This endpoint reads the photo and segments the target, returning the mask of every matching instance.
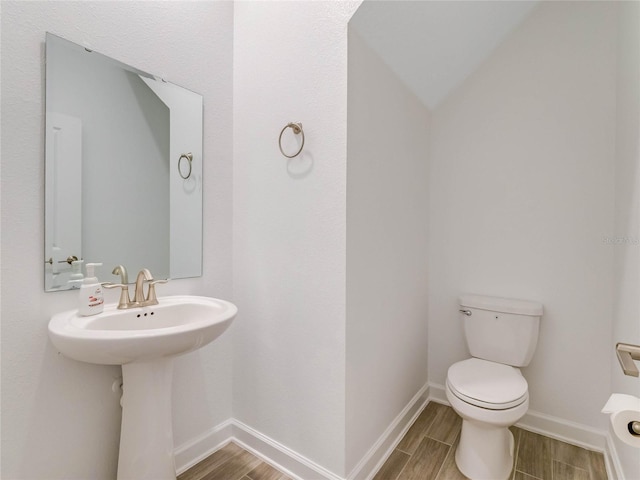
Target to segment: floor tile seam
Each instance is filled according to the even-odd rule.
[[[514,469],[514,475],[517,471],[518,472],[526,476],[536,480],[544,480],[540,478],[522,471],[520,470]]]
[[[451,443],[448,443],[438,438],[436,438],[432,436],[428,433],[431,428],[437,419],[439,417],[436,415],[429,426],[425,430],[426,433],[424,434],[423,438],[426,437],[452,447],[455,443],[456,440],[461,433],[461,425],[458,429],[458,430]],[[450,409],[451,407],[445,405],[445,407]],[[439,404],[442,405],[444,404]]]
[[[241,450],[232,455],[226,460],[219,465],[204,473],[204,475],[200,478],[203,480],[207,477],[206,476],[211,474],[219,470],[228,463],[235,458],[245,452],[247,451],[238,446]],[[230,442],[228,443],[232,443],[234,442]]]
[[[438,417],[438,414],[435,414],[429,423],[428,426],[425,427],[423,431],[424,431],[423,437],[424,437],[434,424]],[[426,407],[425,408],[426,410]]]
[[[430,439],[451,447],[455,444],[455,439],[457,439],[457,434],[456,436],[452,442],[453,443],[446,443],[448,442],[441,440],[443,439],[436,438],[425,434],[421,440],[425,438],[429,438]]]
[[[454,454],[454,450],[452,446],[449,446],[447,453],[439,468],[434,480],[438,480],[443,469],[448,460],[450,455]],[[454,460],[454,464],[455,466],[455,462]]]
[[[252,454],[241,447],[238,447],[242,450],[231,456],[225,461],[211,470],[207,472],[204,476],[200,477],[200,480],[206,480],[206,478],[209,478],[208,475],[214,474],[222,469],[226,465],[234,459],[244,453]],[[239,477],[235,480],[241,480],[245,476],[252,478],[247,474],[251,472],[250,469],[248,472],[244,473]],[[246,462],[242,462],[242,467],[246,468]]]
[[[520,446],[521,439],[522,435],[518,433],[518,439],[516,443],[515,441],[514,454],[513,467],[513,472],[512,479],[515,480],[515,475],[518,470],[517,471],[518,458]]]
[[[223,466],[229,461],[236,456],[234,455],[233,455],[219,465],[211,466],[209,468],[205,468],[200,472],[198,472],[198,476],[193,478],[195,479],[193,480],[200,480],[204,479],[209,475],[216,471]]]
[[[411,461],[411,455],[407,460],[403,466],[394,478],[388,480],[397,480],[402,477],[401,476],[403,472],[409,463],[410,459]]]
[[[398,473],[392,478],[384,480],[397,480],[401,475],[403,471],[410,461],[412,456],[413,455],[397,448],[396,447],[395,451],[398,451],[406,455],[407,457],[402,467]],[[378,474],[380,470],[376,473],[376,475]]]
[[[574,463],[570,463],[557,458],[552,455],[551,458],[552,461],[556,461],[565,465],[567,465],[584,470],[591,472],[591,465],[583,466],[577,465]],[[589,460],[588,458],[587,461]]]
[[[557,462],[560,464],[561,464],[584,471],[590,474],[592,472],[591,471],[590,467],[586,468],[576,466],[556,459],[552,459],[552,462]]]
[[[439,441],[441,441],[432,437],[428,433],[435,424],[438,419],[440,415],[444,410],[441,410],[441,411],[435,414],[429,425],[424,428],[424,432],[421,440],[426,437]],[[439,402],[433,402],[436,403],[442,406],[451,408],[443,404],[437,403]]]
[[[406,451],[401,449],[401,448],[396,447],[395,450],[396,450],[409,456],[409,457],[413,454],[411,453]],[[423,438],[419,439],[422,440],[422,439]]]
[[[388,480],[397,480],[400,478],[401,478],[403,472],[407,466],[410,462],[413,455],[403,451],[401,452],[404,453],[409,456],[408,457],[403,466],[394,478]]]

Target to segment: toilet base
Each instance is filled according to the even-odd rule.
[[[507,480],[512,472],[514,449],[514,437],[508,428],[501,426],[496,427],[488,424],[467,419],[463,419],[460,441],[455,454],[455,460],[459,471],[472,480]]]

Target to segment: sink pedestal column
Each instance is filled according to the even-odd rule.
[[[176,475],[173,450],[171,395],[172,389],[173,358],[169,357],[145,362],[135,362],[122,365],[123,378],[122,419],[117,480],[176,480]]]

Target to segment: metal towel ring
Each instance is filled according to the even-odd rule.
[[[280,133],[279,140],[279,147],[281,152],[285,157],[289,158],[293,158],[300,154],[304,146],[305,138],[304,132],[302,126],[301,122],[295,123],[290,122],[284,127]],[[287,128],[291,128],[295,134],[302,134],[302,143],[299,149],[295,154],[291,155],[287,155],[284,151],[281,144],[282,136],[284,132]]]
[[[178,163],[178,170],[179,174],[183,179],[187,179],[191,176],[192,170],[192,164],[193,156],[191,152],[188,153],[184,154],[183,153],[180,157]],[[188,172],[186,176],[182,174],[181,165],[181,163],[183,159],[187,159],[189,168]]]

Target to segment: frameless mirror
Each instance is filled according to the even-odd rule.
[[[89,262],[101,262],[104,266],[97,271],[101,281],[119,280],[111,277],[111,269],[120,263],[134,274],[147,267],[156,278],[184,278],[202,275],[202,127],[203,99],[200,95],[51,34],[46,34],[45,226],[45,291],[54,291],[78,288],[80,263],[71,264],[74,258]]]

